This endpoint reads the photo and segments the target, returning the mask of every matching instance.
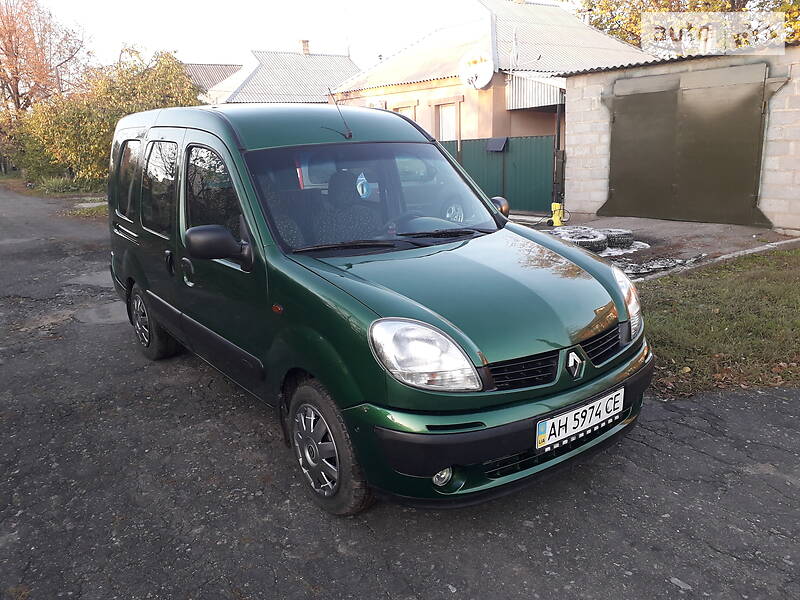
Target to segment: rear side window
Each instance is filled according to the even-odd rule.
[[[158,233],[168,235],[172,232],[175,218],[175,204],[178,144],[171,142],[159,141],[151,143],[142,183],[141,220],[143,226]]]
[[[123,144],[120,155],[117,178],[117,212],[123,216],[128,217],[132,213],[135,200],[136,178],[136,170],[139,163],[139,157],[141,150],[141,144],[139,140],[127,140]]]
[[[192,147],[189,152],[186,175],[186,193],[187,227],[203,225],[221,225],[227,228],[237,239],[241,239],[240,224],[241,211],[238,198],[227,168],[222,159],[216,152],[204,147]]]

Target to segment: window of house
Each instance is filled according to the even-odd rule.
[[[178,145],[173,142],[160,141],[151,143],[142,183],[141,220],[143,226],[155,232],[169,236],[173,230],[175,218],[175,201]]]
[[[414,106],[401,106],[403,107],[398,107],[394,109],[394,111],[410,119],[415,120],[416,116],[416,111]]]
[[[141,144],[139,140],[128,140],[123,143],[120,153],[119,163],[117,173],[117,211],[120,215],[127,217],[132,213],[135,197],[136,169],[139,157]]]
[[[442,104],[437,107],[438,115],[438,141],[449,141],[457,139],[457,104]]]
[[[216,152],[204,147],[192,147],[189,152],[186,175],[186,206],[187,228],[202,225],[221,225],[227,228],[237,239],[241,239],[240,223],[241,211],[239,201],[227,168],[223,160]]]

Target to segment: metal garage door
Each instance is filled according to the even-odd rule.
[[[612,113],[609,197],[599,214],[742,224],[771,225],[757,206],[766,99],[767,64],[760,63],[719,69],[618,80],[610,103]]]

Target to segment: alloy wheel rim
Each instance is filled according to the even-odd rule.
[[[141,296],[137,295],[134,297],[132,310],[133,314],[133,322],[138,341],[145,347],[149,346],[150,339],[149,318],[145,304]]]
[[[326,497],[332,496],[338,489],[340,461],[335,441],[328,425],[321,413],[314,406],[307,404],[302,404],[295,413],[293,429],[293,442],[296,455],[301,468],[314,492]]]

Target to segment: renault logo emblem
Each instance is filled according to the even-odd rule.
[[[582,376],[583,366],[583,361],[578,355],[575,351],[570,351],[567,358],[567,369],[574,379],[578,379]]]

